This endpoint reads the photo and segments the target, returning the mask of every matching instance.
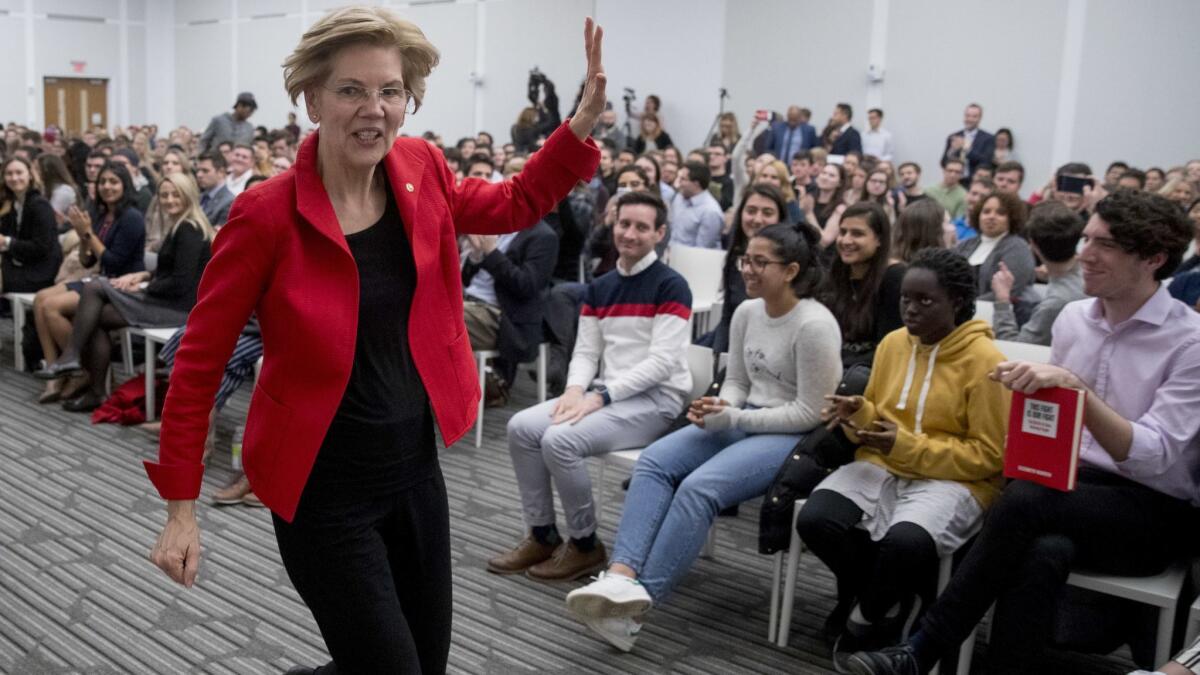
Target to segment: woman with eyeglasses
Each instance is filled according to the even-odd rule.
[[[806,225],[778,224],[763,228],[752,237],[738,263],[749,298],[733,314],[727,375],[717,397],[704,397],[691,403],[687,415],[692,424],[661,439],[642,452],[633,472],[609,567],[594,582],[567,595],[567,610],[623,652],[631,650],[640,630],[642,616],[654,606],[661,605],[695,560],[719,511],[764,494],[783,459],[806,433],[818,425],[825,396],[833,393],[841,375],[839,328],[831,312],[814,297],[822,278],[816,231]]]
[[[588,67],[584,94],[573,118],[558,128],[518,175],[499,184],[468,177],[458,184],[441,154],[422,138],[398,138],[399,129],[424,100],[426,79],[440,56],[418,27],[382,7],[360,6],[337,9],[312,24],[284,64],[285,85],[294,104],[302,93],[309,118],[320,127],[301,143],[292,170],[240,195],[215,243],[175,363],[162,421],[159,462],[146,462],[150,478],[167,503],[167,521],[150,558],[175,581],[189,587],[196,583],[200,546],[195,506],[204,470],[201,460],[214,394],[238,336],[253,312],[259,317],[264,357],[244,433],[243,465],[253,492],[271,511],[280,554],[293,585],[312,612],[338,672],[445,672],[451,640],[451,568],[447,498],[435,447],[434,423],[448,446],[472,428],[480,395],[475,364],[464,325],[457,234],[503,234],[531,226],[597,169],[599,152],[589,136],[604,106],[606,81],[601,62],[602,31],[588,18],[584,31]]]

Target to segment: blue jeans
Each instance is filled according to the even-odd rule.
[[[765,494],[783,461],[802,438],[803,434],[751,434],[736,430],[709,432],[694,426],[688,426],[658,440],[643,451],[634,469],[611,560],[631,567],[655,603],[661,602],[687,571],[703,546],[718,511]]]

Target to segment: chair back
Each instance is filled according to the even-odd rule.
[[[993,325],[994,310],[994,303],[990,301],[977,300],[976,303],[975,314],[974,318],[985,321],[990,325]]]
[[[996,340],[994,345],[1010,360],[1018,360],[1042,363],[1049,363],[1051,350],[1048,346],[1004,340]]]
[[[722,271],[727,251],[716,249],[707,249],[676,244],[669,247],[669,266],[681,275],[688,283],[692,297],[692,310],[697,311],[706,311],[715,302],[720,291]]]
[[[712,383],[713,379],[713,354],[711,348],[692,344],[688,346],[687,360],[693,383],[691,395],[689,403],[703,395]]]

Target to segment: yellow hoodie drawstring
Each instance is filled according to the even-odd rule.
[[[922,420],[928,394],[931,384],[933,369],[941,343],[937,343],[931,352],[926,372],[919,395],[917,411],[915,417],[914,434],[922,434]],[[907,406],[907,401],[910,395],[915,372],[918,349],[918,344],[914,342],[913,344],[905,380],[896,409],[905,410]]]

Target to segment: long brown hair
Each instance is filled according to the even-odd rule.
[[[839,255],[834,256],[821,299],[837,319],[845,342],[866,340],[873,336],[875,323],[875,300],[889,264],[892,237],[890,221],[882,206],[873,201],[860,201],[850,206],[843,212],[840,222],[844,223],[851,218],[862,218],[878,239],[879,245],[871,260],[866,274],[856,289],[852,274],[852,268],[841,260]]]

